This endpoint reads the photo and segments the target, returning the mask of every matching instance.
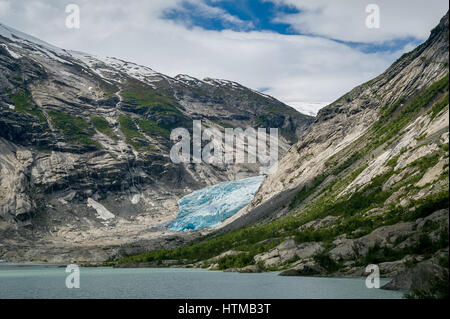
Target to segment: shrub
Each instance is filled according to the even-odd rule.
[[[222,270],[230,268],[241,268],[249,265],[254,263],[254,260],[252,255],[248,253],[240,253],[242,254],[224,256],[218,260],[219,268],[220,269]]]
[[[448,272],[443,272],[445,273],[441,276],[436,275],[431,278],[431,287],[428,289],[415,289],[411,292],[404,295],[404,298],[411,299],[449,299],[449,276]]]
[[[340,265],[333,260],[330,256],[329,253],[324,252],[320,252],[322,253],[317,254],[313,257],[315,262],[322,267],[328,272],[333,272],[339,270],[340,266]]]

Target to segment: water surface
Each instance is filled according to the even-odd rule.
[[[350,298],[389,299],[402,297],[402,292],[365,288],[365,278],[328,278],[306,277],[282,277],[275,273],[245,274],[219,272],[196,269],[153,268],[125,269],[115,269],[106,267],[92,268],[80,268],[80,289],[67,289],[65,283],[67,274],[64,268],[53,266],[16,266],[0,264],[0,299],[13,298],[42,298],[46,299],[61,298],[108,298],[183,299],[187,298],[210,299],[228,299],[239,298],[246,299],[259,298],[272,299],[285,298],[289,299],[310,298]],[[388,281],[382,279],[382,285]]]

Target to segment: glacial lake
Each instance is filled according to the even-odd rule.
[[[117,269],[105,267],[93,268],[80,268],[80,289],[67,289],[65,283],[67,274],[64,267],[35,265],[14,265],[0,264],[0,299],[23,298],[61,299],[84,298],[82,299],[100,298],[113,299],[118,298],[125,299],[129,298],[150,299],[231,299],[235,298],[250,299],[311,299],[331,298],[344,299],[348,298],[379,299],[389,299],[402,298],[404,292],[365,288],[365,278],[328,278],[306,277],[283,277],[274,272],[268,273],[251,274],[229,273],[196,269],[157,268],[159,269],[143,268],[133,269],[127,268]],[[385,279],[381,279],[381,285],[389,281]]]

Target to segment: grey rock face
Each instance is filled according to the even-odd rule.
[[[254,256],[254,258],[257,263],[263,263],[267,267],[277,266],[293,259],[306,259],[312,257],[323,250],[322,244],[313,242],[297,244],[294,239],[290,239],[285,241],[276,247],[266,253]]]
[[[256,211],[258,206],[263,206],[271,200],[275,200],[285,194],[285,203],[289,203],[293,196],[304,187],[310,185],[314,179],[327,171],[327,164],[334,161],[341,164],[345,161],[348,154],[359,149],[363,150],[368,141],[361,139],[368,130],[380,117],[383,107],[391,105],[402,98],[407,100],[436,81],[444,77],[448,72],[448,29],[448,15],[446,15],[427,41],[414,50],[402,57],[383,73],[374,79],[357,87],[333,103],[320,110],[316,119],[299,141],[280,160],[277,171],[267,177],[258,191],[250,205],[246,208],[246,212]],[[362,172],[357,181],[359,185],[354,184],[345,192],[354,191],[356,186],[363,186],[369,182],[386,168],[386,163],[399,154],[402,148],[392,144],[386,153],[373,153],[373,159],[367,159],[370,165],[367,169]],[[422,133],[420,127],[411,126],[410,131],[401,142],[404,148],[415,148],[417,142],[414,138],[424,133],[426,128]],[[443,134],[449,125],[442,119],[443,123],[439,128]],[[411,158],[412,154],[407,153],[400,159],[406,163],[407,158]],[[266,215],[274,215],[278,212],[272,209],[267,211]],[[331,180],[326,179],[324,185]]]
[[[263,271],[263,269],[257,265],[250,265],[239,269],[239,272],[242,273],[259,273]]]
[[[425,289],[429,289],[431,286],[433,278],[442,274],[446,270],[442,267],[437,264],[436,260],[431,259],[426,261],[421,262],[412,268],[400,273],[396,276],[387,284],[382,287],[382,289],[393,290],[402,290]]]
[[[310,276],[323,274],[325,271],[325,269],[313,261],[307,261],[309,262],[302,263],[294,268],[290,269],[284,271],[279,274],[281,276]]]
[[[389,247],[389,244],[395,242],[396,239],[402,236],[410,235],[413,231],[414,223],[410,222],[406,223],[399,223],[394,225],[381,227],[376,229],[370,234],[357,239],[338,239],[333,242],[337,246],[331,250],[330,254],[333,258],[346,260],[354,256],[363,256],[367,254],[369,248],[373,247],[377,244]]]
[[[301,231],[308,229],[316,230],[320,228],[329,227],[335,223],[339,218],[340,217],[334,216],[328,216],[322,219],[314,220],[303,225],[300,228]]]
[[[276,127],[280,129],[280,154],[284,153],[303,133],[313,120],[271,97],[257,92],[231,81],[210,79],[200,80],[185,76],[169,77],[145,67],[113,58],[104,58],[57,48],[0,24],[0,150],[0,237],[3,242],[2,251],[23,251],[18,245],[40,245],[39,250],[55,247],[55,242],[70,246],[122,244],[154,236],[163,238],[165,234],[147,230],[168,222],[176,216],[178,199],[194,190],[223,181],[259,175],[259,166],[255,164],[230,165],[194,164],[173,164],[169,157],[171,145],[170,132],[173,128],[182,127],[192,130],[192,120],[202,120],[204,126],[222,130],[226,127]],[[96,207],[115,216],[107,220],[102,219]],[[14,253],[7,253],[9,259],[14,260]],[[99,205],[88,205],[89,199]]]
[[[273,238],[285,238],[281,245],[255,256],[255,261],[271,269],[287,269],[282,275],[299,275],[312,274],[346,276],[364,276],[367,264],[378,264],[383,276],[399,278],[392,282],[392,289],[407,289],[423,287],[429,275],[438,273],[440,268],[436,261],[442,251],[448,251],[448,131],[448,80],[449,18],[447,13],[423,44],[400,58],[380,76],[357,87],[320,111],[315,121],[300,140],[284,156],[279,163],[277,171],[267,176],[253,200],[230,224],[224,226],[224,231],[258,223],[273,231]],[[307,242],[314,238],[323,242],[322,249],[309,243],[297,243],[292,238]],[[307,246],[304,254],[299,251],[302,244]]]

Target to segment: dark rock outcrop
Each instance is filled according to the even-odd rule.
[[[404,271],[397,275],[387,284],[381,287],[382,289],[391,290],[416,290],[418,289],[423,290],[430,289],[432,286],[434,278],[443,276],[444,272],[448,273],[448,269],[443,268],[435,259],[430,259],[419,263],[413,267]]]

